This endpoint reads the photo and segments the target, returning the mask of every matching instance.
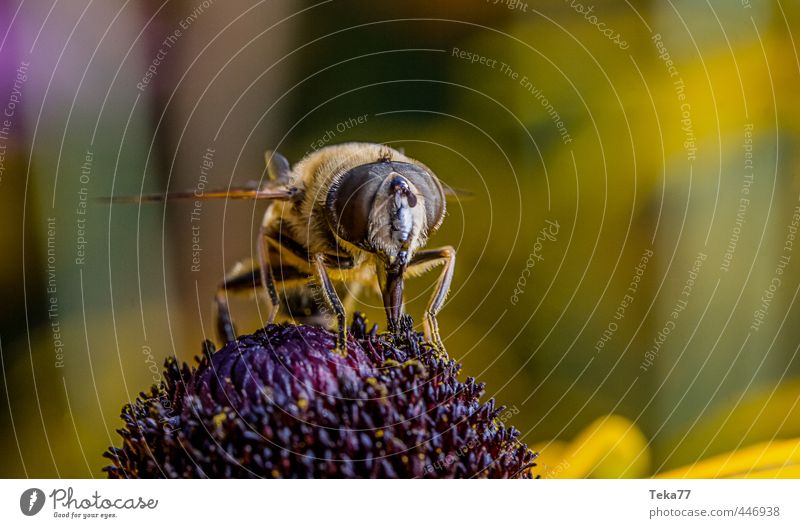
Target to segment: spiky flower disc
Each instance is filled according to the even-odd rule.
[[[503,407],[495,407],[494,401],[479,402],[485,386],[468,377],[464,383],[457,380],[460,364],[437,353],[405,319],[403,337],[397,338],[366,331],[364,319],[357,315],[352,328],[347,357],[331,352],[335,341],[332,332],[311,326],[273,325],[228,344],[215,353],[209,343],[194,369],[168,358],[163,383],[123,408],[122,448],[111,447],[105,454],[113,463],[104,469],[110,477],[487,477],[501,478],[530,477],[535,454],[518,441],[519,432],[503,423]]]

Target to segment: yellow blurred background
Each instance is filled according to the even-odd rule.
[[[206,178],[210,189],[262,178],[265,149],[277,149],[293,162],[322,145],[357,140],[391,144],[429,165],[443,181],[475,195],[452,204],[444,225],[429,245],[453,244],[459,252],[454,284],[439,321],[449,353],[464,365],[464,373],[487,382],[487,396],[518,410],[512,421],[528,444],[560,451],[610,416],[621,440],[601,448],[614,456],[578,471],[551,461],[549,476],[647,476],[761,442],[800,436],[800,326],[795,326],[800,275],[796,230],[800,222],[800,59],[800,3],[784,0],[593,0],[348,1],[86,1],[53,3],[0,3],[0,136],[3,258],[0,267],[4,303],[0,340],[4,405],[0,405],[0,477],[101,477],[103,449],[118,442],[119,408],[155,381],[152,370],[171,354],[189,362],[214,331],[212,301],[219,279],[238,259],[251,256],[263,204],[208,201],[194,222],[192,204],[111,207],[93,202],[94,197],[194,188]],[[418,321],[435,279],[433,275],[407,282],[407,309]],[[232,306],[241,331],[260,327],[265,304],[244,300]],[[379,297],[365,297],[358,307],[383,324]]]

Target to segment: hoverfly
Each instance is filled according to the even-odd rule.
[[[345,306],[334,284],[343,285],[349,297],[363,286],[373,286],[382,295],[389,331],[396,331],[403,312],[404,277],[419,275],[437,266],[443,266],[424,315],[425,337],[440,350],[444,349],[437,323],[437,316],[449,291],[455,264],[455,249],[450,246],[433,249],[423,249],[428,239],[441,225],[446,213],[446,197],[458,195],[450,187],[445,188],[429,168],[398,150],[379,144],[353,142],[325,147],[307,155],[292,167],[286,158],[277,152],[266,152],[267,180],[255,186],[204,192],[203,199],[221,198],[262,200],[267,202],[257,241],[257,261],[242,261],[219,284],[215,300],[217,332],[224,342],[235,340],[236,334],[228,306],[228,294],[247,294],[261,287],[270,301],[269,323],[273,322],[281,305],[278,290],[294,291],[308,307],[309,285],[317,285],[325,304],[335,314],[337,326],[336,351],[345,354],[347,335]],[[134,197],[112,198],[113,202],[149,202],[177,198],[198,198],[191,191]],[[286,297],[282,306],[291,305]]]

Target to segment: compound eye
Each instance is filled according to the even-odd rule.
[[[383,179],[373,168],[373,163],[353,168],[342,176],[337,184],[329,191],[326,202],[327,219],[330,227],[343,239],[359,247],[364,247],[368,245],[368,231],[370,212]]]
[[[433,230],[441,224],[445,214],[445,197],[441,186],[437,179],[421,167],[410,163],[393,162],[394,169],[401,173],[405,179],[409,181],[425,199],[426,222],[428,230]]]

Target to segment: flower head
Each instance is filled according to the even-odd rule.
[[[310,326],[270,325],[252,335],[241,337],[216,352],[209,342],[194,369],[168,358],[162,384],[123,408],[122,448],[111,447],[105,454],[113,463],[104,469],[110,477],[425,477],[530,477],[535,454],[519,441],[519,431],[503,423],[503,409],[492,401],[480,402],[485,386],[471,378],[457,380],[460,365],[434,349],[412,330],[410,319],[404,319],[400,336],[378,334],[375,327],[367,333],[365,319],[356,315],[346,357],[332,352],[334,337],[330,331]]]

